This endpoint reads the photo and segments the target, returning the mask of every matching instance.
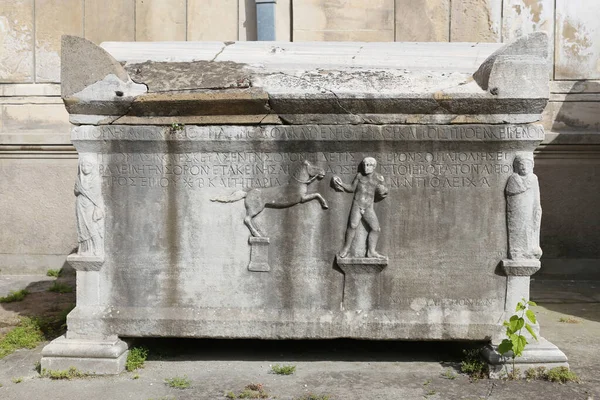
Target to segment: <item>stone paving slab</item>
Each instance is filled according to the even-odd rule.
[[[600,303],[594,300],[595,288],[600,282],[558,282],[536,281],[532,286],[532,298],[544,299],[536,309],[543,335],[564,350],[574,371],[581,377],[582,383],[557,384],[542,382],[480,380],[473,382],[456,371],[464,343],[418,342],[380,342],[343,340],[325,341],[245,341],[173,339],[154,339],[144,342],[153,350],[145,368],[135,373],[124,373],[118,376],[57,381],[39,377],[34,366],[40,358],[41,346],[34,350],[21,350],[0,361],[0,399],[12,400],[29,399],[62,400],[83,399],[89,400],[104,399],[226,399],[225,393],[231,391],[240,392],[248,383],[262,383],[271,397],[284,400],[298,399],[309,394],[330,395],[332,400],[374,399],[510,399],[525,398],[533,400],[560,399],[600,399],[600,366],[596,363],[600,345]],[[184,390],[172,389],[164,384],[164,378],[187,376],[191,381],[191,387]],[[296,372],[289,377],[270,374],[270,366],[277,363],[296,365]],[[550,301],[556,288],[568,289],[557,292],[560,303]],[[577,323],[559,322],[562,317]],[[23,378],[21,383],[13,383],[13,378]],[[15,279],[15,285],[21,285],[20,279]],[[450,380],[445,374],[456,377]]]

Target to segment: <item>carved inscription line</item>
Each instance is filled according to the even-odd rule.
[[[524,125],[366,125],[361,126],[349,125],[302,125],[280,126],[188,126],[180,130],[174,130],[168,127],[147,126],[141,127],[119,126],[80,126],[72,129],[72,140],[113,140],[158,141],[321,141],[484,141],[543,140],[544,130],[540,125],[526,124]]]
[[[109,186],[127,186],[160,187],[179,186],[185,188],[261,188],[285,185],[290,179],[290,168],[300,162],[308,161],[323,168],[326,175],[338,175],[350,178],[356,174],[356,160],[361,160],[362,154],[345,152],[283,153],[250,152],[238,152],[166,154],[146,153],[111,153],[99,155],[98,172]],[[505,152],[467,152],[441,151],[437,152],[392,152],[377,154],[376,159],[386,184],[391,188],[436,188],[491,187],[494,180],[512,173],[510,156]]]
[[[392,304],[407,306],[430,307],[449,307],[458,306],[465,307],[463,306],[478,307],[491,307],[498,304],[498,300],[493,298],[478,298],[474,299],[468,298],[457,298],[453,299],[443,298],[395,298],[393,297],[390,299]]]

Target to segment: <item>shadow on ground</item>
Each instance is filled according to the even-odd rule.
[[[377,362],[438,362],[450,365],[454,363],[458,364],[463,357],[463,350],[482,347],[484,342],[436,342],[378,341],[343,339],[313,340],[256,340],[148,338],[144,339],[131,339],[130,343],[134,346],[142,346],[150,349],[149,360],[174,361],[205,361],[209,360],[222,361],[310,361]]]
[[[21,317],[33,318],[45,323],[43,330],[49,340],[63,333],[65,329],[63,325],[67,314],[75,305],[76,299],[75,286],[75,272],[62,272],[59,278],[40,276],[0,276],[0,298],[9,295],[11,291],[19,291],[24,289],[29,293],[20,301],[0,303],[0,336],[19,324]],[[71,292],[63,293],[48,291],[55,283],[60,285],[64,288],[72,288]],[[45,331],[46,327],[50,331]]]
[[[531,284],[531,299],[550,310],[595,322],[600,322],[600,281],[578,281],[542,280],[532,279]]]

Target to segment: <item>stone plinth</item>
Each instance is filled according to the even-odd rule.
[[[541,262],[536,259],[523,259],[519,260],[503,259],[501,265],[504,273],[508,276],[530,276],[537,272],[541,267]]]
[[[338,266],[344,273],[344,289],[343,306],[344,310],[374,310],[379,307],[381,290],[380,273],[388,264],[388,257],[380,258],[342,258],[336,255],[336,262]]]
[[[98,271],[101,269],[104,262],[104,256],[89,256],[74,254],[70,254],[72,255],[67,256],[67,262],[77,271]]]
[[[268,251],[270,242],[269,238],[261,237],[250,237],[248,241],[251,247],[250,254],[250,262],[248,266],[248,271],[265,272],[271,271],[268,262]]]
[[[503,320],[516,299],[528,298],[529,280],[521,266],[504,262],[507,278],[498,267],[507,257],[541,255],[535,240],[541,211],[531,155],[545,134],[537,122],[548,100],[547,74],[538,74],[546,64],[544,37],[536,34],[495,52],[486,62],[449,68],[432,58],[430,71],[377,59],[376,53],[360,58],[361,44],[340,49],[314,44],[316,66],[300,57],[304,44],[289,44],[289,52],[272,52],[271,44],[233,43],[206,59],[173,63],[167,47],[154,48],[152,44],[118,44],[140,57],[139,48],[149,49],[140,62],[114,57],[81,38],[67,38],[63,46],[63,98],[73,124],[71,139],[81,156],[76,184],[79,253],[102,254],[103,263],[77,261],[78,305],[69,316],[67,342],[143,336],[284,339],[350,338],[392,340],[486,340],[501,337]],[[416,45],[379,44],[382,55],[388,46],[420,52],[419,63],[431,55]],[[521,70],[517,86],[502,74]],[[90,53],[96,61],[76,63],[77,55]],[[355,46],[357,57],[347,55]],[[449,43],[450,48],[469,49]]]
[[[568,360],[565,354],[555,345],[541,337],[538,342],[532,339],[523,352],[522,356],[515,359],[515,369],[518,369],[520,376],[525,377],[525,372],[529,369],[543,367],[547,370],[558,367],[569,367]],[[489,345],[482,350],[482,355],[488,363],[489,369],[489,376],[492,378],[502,378],[512,373],[512,351],[503,356],[497,352],[497,346],[493,345]]]
[[[67,339],[64,335],[54,340],[42,350],[41,370],[60,371],[68,370],[72,367],[76,367],[79,372],[97,375],[113,375],[124,371],[128,350],[127,344],[117,338],[104,340],[74,339]]]

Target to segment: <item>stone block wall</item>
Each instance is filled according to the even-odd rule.
[[[76,242],[74,223],[72,187],[76,171],[76,153],[70,143],[68,117],[60,98],[60,38],[62,34],[83,36],[97,43],[105,41],[233,41],[256,40],[256,16],[254,0],[10,0],[0,2],[0,222],[0,273],[22,273],[60,267]],[[276,37],[282,41],[362,41],[509,42],[522,35],[539,30],[549,33],[552,58],[551,76],[551,97],[543,120],[548,136],[536,154],[544,209],[542,243],[545,252],[541,274],[600,278],[600,247],[596,241],[600,227],[600,25],[595,2],[586,0],[381,0],[277,0]]]

